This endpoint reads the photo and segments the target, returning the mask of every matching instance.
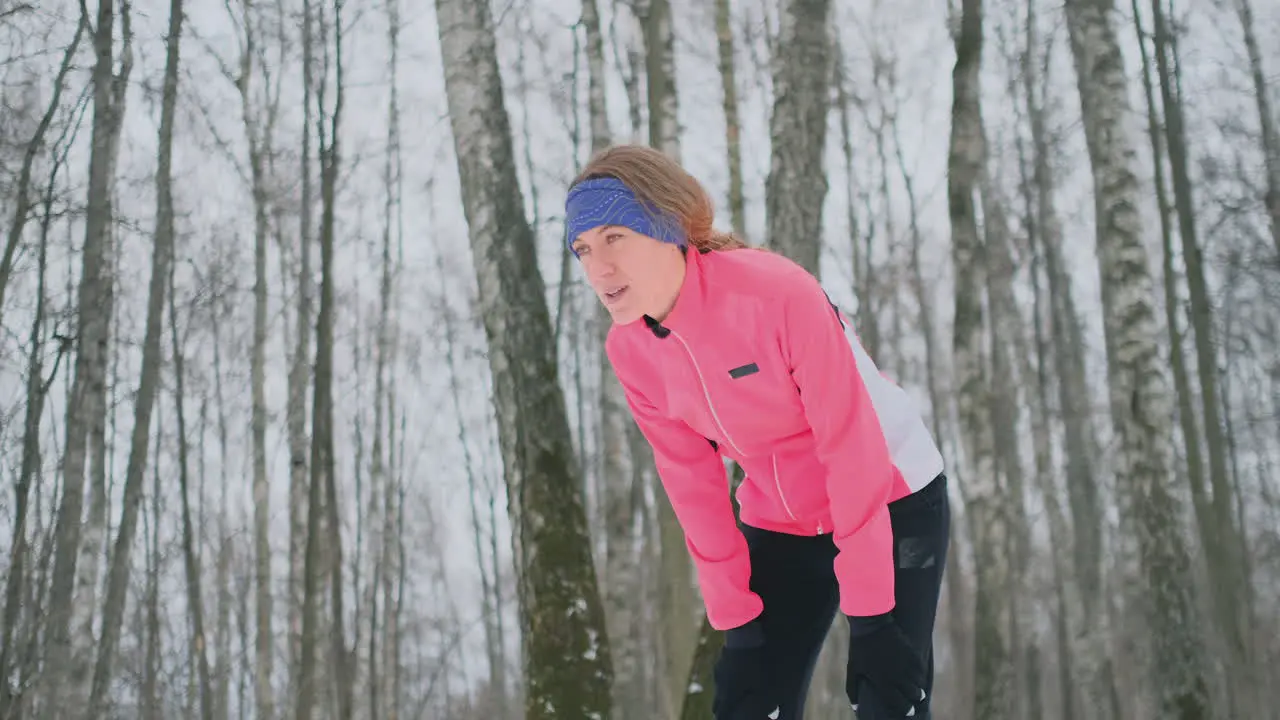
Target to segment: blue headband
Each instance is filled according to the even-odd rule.
[[[604,225],[613,225],[625,227],[658,240],[684,247],[686,243],[686,237],[680,223],[669,214],[652,207],[643,205],[630,188],[614,177],[587,179],[574,186],[569,192],[566,201],[566,243],[572,251],[572,243],[582,232]]]

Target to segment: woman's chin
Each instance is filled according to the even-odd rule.
[[[606,309],[609,313],[613,322],[619,325],[629,324],[638,321],[642,318],[643,314],[640,310],[636,309],[631,303],[618,303],[616,304],[605,304]]]

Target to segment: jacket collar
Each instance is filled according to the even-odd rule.
[[[617,326],[617,330],[622,330],[628,333],[641,332],[661,338],[669,337],[669,331],[684,332],[697,326],[706,301],[706,265],[708,258],[701,252],[691,247],[685,254],[686,266],[684,278],[675,302],[666,317],[660,323],[647,315],[636,321]]]

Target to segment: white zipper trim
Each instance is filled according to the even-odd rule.
[[[699,380],[704,396],[713,419],[728,444],[741,456],[745,458],[746,454],[735,444],[720,420],[713,404],[704,378],[695,357],[688,345],[678,333],[671,331],[671,336],[678,340],[689,356]]]
[[[792,511],[786,499],[781,486],[777,465],[776,454],[771,456],[772,466],[776,489],[781,500],[784,508],[792,521],[798,522],[798,519]]]

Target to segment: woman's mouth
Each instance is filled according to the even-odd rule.
[[[621,286],[604,291],[604,299],[607,304],[613,304],[619,301],[623,297],[629,286]]]

